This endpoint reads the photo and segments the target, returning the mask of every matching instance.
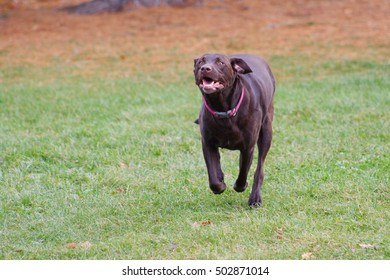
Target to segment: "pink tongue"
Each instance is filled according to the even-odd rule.
[[[213,81],[202,80],[202,88],[206,90],[214,90],[224,88],[224,87],[221,83]]]
[[[216,82],[212,81],[203,80],[202,82],[203,84],[203,88],[208,89],[212,89],[214,87],[214,83]]]

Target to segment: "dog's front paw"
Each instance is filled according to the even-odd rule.
[[[234,185],[234,187],[233,187],[236,192],[241,192],[245,191],[248,185],[247,181],[244,185],[239,185],[236,180],[236,183]]]
[[[226,186],[224,182],[221,182],[216,184],[212,184],[211,183],[210,188],[214,194],[220,194],[224,192],[226,188]]]

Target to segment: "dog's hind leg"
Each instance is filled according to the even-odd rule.
[[[271,146],[272,138],[272,133],[273,107],[272,103],[267,115],[262,125],[258,141],[258,163],[254,177],[254,181],[251,193],[248,202],[249,206],[253,207],[257,207],[261,205],[262,201],[261,193],[262,185],[264,177],[264,167],[265,159],[269,150]]]

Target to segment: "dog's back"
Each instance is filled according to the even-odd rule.
[[[253,74],[258,78],[263,78],[264,83],[269,83],[269,86],[271,86],[275,89],[275,79],[271,70],[269,66],[265,60],[255,55],[247,54],[234,54],[236,55],[231,55],[228,57],[235,58],[240,58],[244,60],[250,67],[252,71],[252,75]]]
[[[263,112],[273,111],[273,98],[275,90],[275,79],[273,74],[269,66],[266,61],[259,57],[255,55],[247,54],[238,54],[229,56],[231,57],[243,59],[249,66],[251,68],[252,72],[242,76],[242,79],[247,82],[247,86],[252,88],[250,92],[254,93],[256,98],[258,98],[256,106],[260,106]],[[263,117],[267,116],[264,113],[263,116]],[[269,116],[272,118],[274,116]]]

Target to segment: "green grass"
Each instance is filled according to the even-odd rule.
[[[157,73],[151,76],[138,75],[130,79],[114,78],[100,74],[94,77],[77,77],[71,69],[39,68],[33,66],[0,68],[0,76],[3,80],[0,90],[0,259],[301,259],[303,254],[311,251],[313,259],[390,259],[389,235],[390,105],[390,64],[354,60],[302,66],[296,62],[287,66],[281,57],[270,58],[279,79],[275,104],[274,141],[266,162],[266,177],[263,190],[264,205],[258,209],[250,209],[247,205],[248,192],[237,194],[231,188],[238,173],[238,152],[222,151],[222,162],[229,188],[223,195],[215,196],[208,189],[206,168],[202,157],[198,127],[194,124],[200,105],[200,95],[193,83],[191,73],[181,73],[169,80]],[[364,249],[359,244],[373,244],[373,249]],[[69,248],[68,243],[78,243],[78,248]],[[277,237],[282,229],[282,239]],[[251,180],[255,169],[252,165]]]

